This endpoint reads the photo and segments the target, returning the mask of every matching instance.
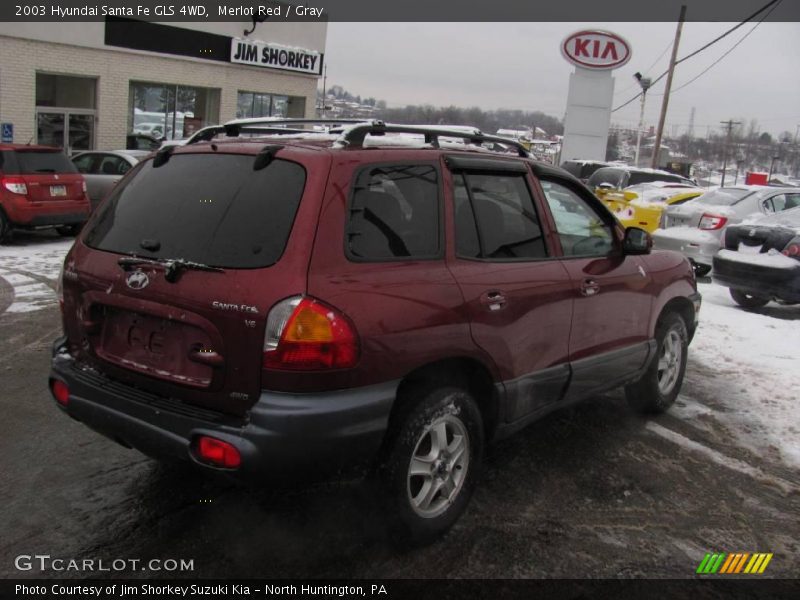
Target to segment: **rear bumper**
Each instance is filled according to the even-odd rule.
[[[800,302],[800,261],[795,269],[787,269],[771,268],[767,266],[757,265],[731,260],[717,256],[713,261],[713,282],[756,296],[775,298],[788,302]]]
[[[26,199],[21,201],[3,203],[3,207],[9,219],[14,226],[25,227],[34,227],[78,224],[86,222],[90,216],[91,206],[88,200],[40,202],[31,202]]]
[[[311,394],[264,392],[245,418],[236,418],[150,394],[112,380],[96,372],[80,368],[64,350],[62,338],[55,342],[50,378],[66,382],[70,391],[68,406],[57,405],[69,415],[94,430],[126,446],[135,448],[153,457],[189,460],[204,469],[222,472],[242,480],[255,481],[276,478],[301,480],[324,478],[343,473],[356,473],[371,465],[380,449],[399,381],[360,388]],[[208,435],[233,444],[241,453],[241,466],[235,470],[221,469],[198,462],[192,452],[193,441],[200,435]]]
[[[662,250],[670,250],[679,252],[683,254],[692,261],[699,264],[711,267],[714,255],[720,250],[720,240],[709,233],[707,240],[702,238],[706,236],[689,237],[683,238],[675,232],[669,229],[658,229],[653,234],[653,238],[654,248]],[[689,229],[693,233],[701,231],[696,229]]]

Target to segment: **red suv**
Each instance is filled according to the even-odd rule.
[[[49,386],[59,406],[69,415],[118,442],[156,457],[186,459],[205,469],[256,480],[292,475],[305,477],[366,467],[382,485],[392,518],[411,539],[424,541],[448,528],[464,510],[478,477],[485,444],[515,431],[551,411],[625,384],[630,403],[647,412],[669,408],[679,391],[700,304],[692,268],[680,253],[651,252],[648,233],[632,228],[626,231],[580,181],[561,170],[533,161],[515,143],[473,130],[402,126],[372,122],[322,134],[238,125],[217,128],[227,137],[163,149],[131,170],[91,219],[65,260],[61,281],[64,336],[55,342]],[[485,145],[516,150],[514,155],[486,150]]]
[[[0,243],[9,239],[14,228],[26,228],[55,227],[63,235],[76,235],[89,216],[91,209],[84,178],[59,148],[43,146],[14,144],[0,144]]]

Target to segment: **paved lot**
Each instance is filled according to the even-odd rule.
[[[60,319],[53,289],[61,258],[70,244],[49,234],[18,236],[13,246],[0,247],[0,425],[4,461],[0,499],[0,576],[25,576],[14,569],[14,556],[41,553],[63,558],[194,558],[195,577],[691,577],[706,551],[775,553],[765,576],[796,576],[800,566],[800,423],[795,403],[800,385],[800,307],[769,306],[755,314],[734,307],[722,289],[704,282],[703,323],[693,344],[682,396],[671,412],[649,421],[630,414],[619,392],[552,415],[490,450],[483,480],[466,515],[448,535],[427,548],[399,553],[388,538],[368,487],[355,482],[302,489],[245,489],[206,479],[177,467],[165,467],[96,435],[58,412],[46,391],[50,342],[60,332]],[[59,576],[31,571],[30,576]]]

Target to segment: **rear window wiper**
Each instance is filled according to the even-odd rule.
[[[179,273],[183,270],[194,270],[223,273],[225,269],[183,259],[152,259],[133,256],[119,258],[117,262],[126,272],[133,267],[145,264],[157,265],[164,267],[165,273],[165,278],[168,282],[173,283],[177,281]]]

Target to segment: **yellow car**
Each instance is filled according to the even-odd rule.
[[[621,191],[609,191],[601,196],[601,200],[615,215],[624,227],[637,227],[652,233],[659,227],[662,213],[668,205],[680,204],[696,198],[708,190],[684,185],[664,182],[654,182],[629,187]]]

